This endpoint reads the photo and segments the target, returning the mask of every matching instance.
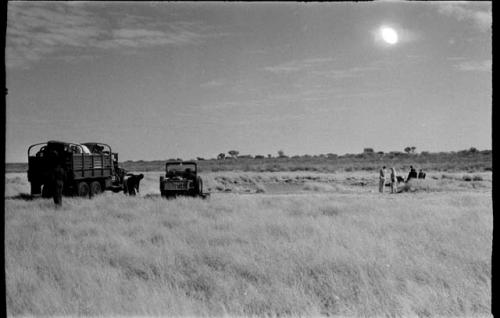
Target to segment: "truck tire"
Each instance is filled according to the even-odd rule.
[[[88,183],[83,181],[82,181],[78,183],[77,188],[77,195],[81,197],[88,197],[90,193],[90,188]]]
[[[31,195],[36,195],[41,194],[41,185],[34,182],[31,182],[31,187],[30,191]]]
[[[53,195],[51,187],[47,184],[44,184],[42,188],[42,197],[45,198],[51,198]]]
[[[92,196],[97,195],[103,192],[102,189],[101,183],[98,181],[93,181],[90,186],[90,195]]]

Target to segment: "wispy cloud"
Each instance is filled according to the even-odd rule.
[[[353,67],[345,69],[331,69],[317,70],[312,72],[312,74],[334,79],[352,78],[362,76],[368,72],[378,71],[382,68],[380,66],[371,66],[357,67]]]
[[[474,23],[474,25],[482,31],[487,31],[491,29],[492,21],[492,16],[491,3],[486,2],[482,4],[481,9],[475,6],[472,8],[471,3],[465,2],[437,2],[438,8],[438,12],[445,15],[453,17],[461,21],[470,21]]]
[[[365,75],[366,73],[381,70],[385,65],[380,65],[375,62],[365,66],[356,66],[348,68],[340,68],[334,65],[332,65],[335,60],[334,58],[308,58],[310,59],[295,60],[273,66],[269,66],[262,68],[266,71],[278,74],[289,74],[299,72],[307,72],[309,76],[324,77],[334,79],[352,78]],[[395,64],[395,60],[390,63]]]
[[[276,65],[272,66],[268,66],[263,68],[266,72],[267,71],[278,74],[285,74],[304,71],[308,70],[312,70],[318,67],[324,66],[324,65],[334,61],[334,58],[309,58],[307,59],[299,60],[295,60]]]
[[[461,71],[466,71],[487,72],[491,72],[492,70],[492,60],[484,60],[482,61],[467,61],[461,62],[455,65],[456,68]]]
[[[105,50],[129,48],[143,48],[159,46],[175,46],[201,43],[210,37],[226,35],[199,22],[193,21],[160,21],[138,15],[122,14],[116,11],[119,7],[109,5],[103,11],[103,5],[84,3],[75,4],[71,3],[14,3],[10,2],[8,8],[8,20],[6,53],[7,66],[11,68],[18,67],[29,67],[32,63],[49,58],[59,58],[63,60],[76,60],[80,53],[87,58],[92,55],[97,56],[95,52],[89,55],[90,50]]]
[[[210,81],[200,84],[200,87],[205,88],[212,88],[224,86],[226,84],[225,81],[221,80],[210,80]]]

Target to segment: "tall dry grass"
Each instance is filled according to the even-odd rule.
[[[405,193],[396,195],[352,192],[310,192],[282,195],[267,194],[241,195],[227,193],[213,194],[209,200],[186,198],[166,201],[155,196],[127,197],[122,194],[107,193],[93,199],[65,198],[62,209],[55,209],[50,200],[24,201],[15,196],[6,201],[5,222],[5,252],[7,287],[7,309],[10,316],[69,315],[228,316],[277,315],[398,316],[473,316],[489,314],[492,219],[491,194],[483,191],[451,191]],[[153,175],[141,190],[154,189]]]

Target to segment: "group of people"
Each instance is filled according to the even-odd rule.
[[[413,179],[425,179],[426,174],[421,168],[417,174],[416,169],[412,166],[410,166],[410,170],[406,179],[406,180],[402,177],[398,175],[394,167],[390,168],[389,181],[390,181],[391,193],[397,193],[398,191],[397,187],[399,182],[403,182],[405,183]],[[383,194],[386,181],[386,166],[383,166],[379,172],[379,192]]]

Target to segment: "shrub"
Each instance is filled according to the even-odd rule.
[[[400,188],[399,192],[415,192],[419,191],[432,192],[442,191],[443,189],[442,185],[439,184],[433,180],[432,180],[413,179],[406,183]]]
[[[468,175],[464,175],[462,178],[462,180],[467,181],[472,181],[472,177]]]
[[[256,183],[256,193],[265,193],[266,191],[266,189],[264,185],[260,183]]]
[[[472,178],[473,181],[483,181],[483,180],[482,176],[478,175],[474,175]]]

